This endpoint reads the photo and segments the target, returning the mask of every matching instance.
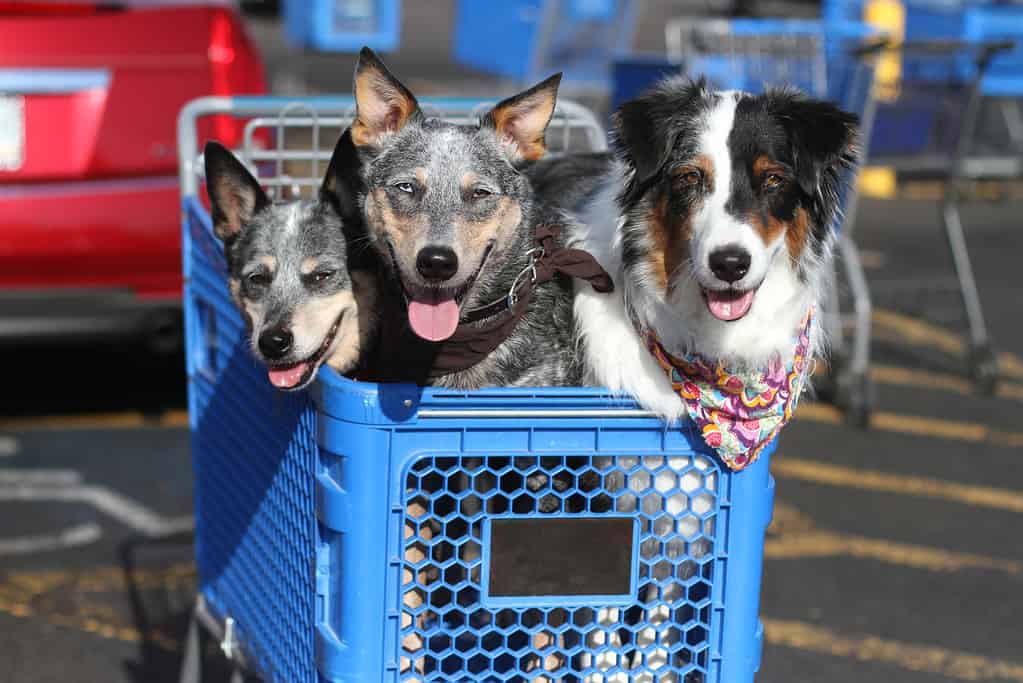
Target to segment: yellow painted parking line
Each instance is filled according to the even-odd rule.
[[[772,520],[768,530],[768,534],[783,536],[810,532],[816,530],[816,524],[811,517],[791,504],[777,499],[772,512]]]
[[[885,639],[870,635],[844,635],[833,630],[804,622],[763,617],[766,641],[773,645],[858,661],[888,664],[904,670],[932,674],[965,681],[1000,681],[1014,683],[1023,683],[1023,663],[1003,660],[970,653],[932,646]]]
[[[872,315],[872,320],[875,325],[887,328],[899,333],[905,343],[917,346],[926,346],[935,348],[949,354],[962,354],[966,348],[962,337],[930,322],[885,309],[875,308]]]
[[[844,417],[842,412],[834,406],[829,404],[813,402],[801,402],[795,413],[795,419],[806,420],[829,424],[840,425],[844,423]]]
[[[55,570],[32,572],[9,572],[0,583],[0,613],[19,618],[26,618],[50,625],[86,632],[102,638],[131,643],[138,643],[143,637],[132,623],[126,604],[123,616],[110,603],[110,593],[124,594],[128,588],[123,568],[115,566],[104,566],[78,572]],[[194,563],[178,563],[161,569],[137,569],[132,572],[131,582],[136,590],[162,590],[177,593],[194,588],[196,576]],[[176,651],[181,647],[175,638],[159,630],[151,630],[146,636],[147,640],[168,651]]]
[[[987,425],[976,423],[909,415],[895,414],[887,412],[877,411],[871,415],[871,426],[877,429],[911,435],[974,442],[982,442],[988,440],[991,430]]]
[[[135,411],[126,411],[122,412],[39,416],[0,418],[0,430],[9,431],[22,431],[76,429],[119,429],[145,427],[180,427],[188,425],[188,412],[183,410],[173,410],[154,416]]]
[[[965,341],[961,336],[933,323],[885,309],[874,309],[872,318],[874,325],[887,329],[898,334],[901,340],[910,345],[931,347],[952,355],[962,355],[966,349]],[[1023,358],[1009,352],[1003,352],[998,355],[999,369],[1004,376],[1023,380]]]
[[[972,384],[966,379],[954,375],[881,364],[872,364],[870,371],[874,383],[946,392],[966,396],[975,394]],[[1004,399],[1023,401],[1023,384],[1001,381],[997,389],[997,396]]]
[[[976,443],[988,443],[998,446],[1014,448],[1023,447],[1023,432],[1004,431],[979,423],[943,419],[893,413],[882,411],[876,411],[871,414],[870,429],[907,435]],[[818,403],[807,403],[800,406],[795,415],[796,419],[835,425],[843,424],[843,416],[840,410],[831,405]]]
[[[913,476],[900,475],[873,470],[846,467],[793,458],[780,457],[772,462],[772,472],[777,476],[827,485],[943,500],[978,507],[997,509],[1015,513],[1023,513],[1023,492]]]
[[[819,529],[811,517],[789,503],[780,500],[775,503],[772,522],[765,545],[765,558],[775,560],[833,557],[849,557],[859,559],[869,559],[889,564],[936,572],[950,572],[972,569],[995,571],[1015,576],[1023,576],[1023,562],[975,554],[951,551],[941,548],[893,542],[887,539],[878,539]]]
[[[999,366],[1001,371],[1005,374],[1012,377],[1023,379],[1023,358],[1009,352],[1003,352],[999,354]]]
[[[818,557],[849,557],[859,559],[867,559],[934,572],[952,572],[970,569],[996,571],[1016,576],[1023,575],[1023,563],[1014,561],[975,554],[954,552],[938,548],[893,542],[886,539],[873,539],[860,536],[821,531],[816,531],[777,538],[769,538],[765,545],[765,558],[775,560],[799,559]]]
[[[882,411],[875,411],[871,417],[871,429],[909,435],[979,443],[989,442],[1000,446],[1023,447],[1023,432],[1010,432],[995,429],[983,424],[893,413]],[[835,425],[844,424],[844,416],[840,410],[829,404],[808,402],[800,405],[795,415],[796,419]]]

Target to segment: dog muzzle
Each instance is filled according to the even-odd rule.
[[[795,350],[791,364],[786,367],[777,356],[764,369],[733,371],[719,363],[712,363],[693,353],[678,358],[666,351],[655,334],[651,330],[642,331],[648,349],[667,374],[674,390],[679,396],[706,444],[715,450],[724,463],[733,471],[739,471],[753,463],[790,420],[806,387],[812,363],[810,341],[813,312],[812,307],[807,313],[795,337]]]

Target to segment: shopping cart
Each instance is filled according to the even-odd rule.
[[[453,56],[462,64],[527,85],[537,82],[553,72],[563,72],[562,90],[602,92],[607,89],[613,55],[629,49],[640,6],[635,0],[484,0],[458,0],[454,31]]]
[[[764,537],[773,502],[769,447],[759,460],[738,474],[724,467],[691,425],[670,428],[631,402],[598,389],[497,389],[469,392],[348,381],[325,367],[309,393],[283,394],[272,388],[248,348],[245,328],[229,297],[221,243],[214,237],[202,196],[200,143],[196,125],[212,114],[248,119],[240,156],[278,197],[306,194],[318,186],[337,132],[352,120],[351,98],[281,99],[240,97],[198,99],[187,106],[178,120],[183,210],[187,368],[195,480],[196,548],[200,585],[181,681],[198,681],[202,639],[212,633],[232,662],[271,683],[482,681],[592,683],[750,683],[759,665],[762,634],[757,618]],[[587,109],[560,101],[547,138],[552,150],[605,150],[604,132]],[[434,99],[423,106],[450,121],[472,121],[487,104]]]
[[[358,52],[364,45],[381,52],[393,51],[399,46],[400,37],[401,0],[283,0],[284,29],[289,40],[293,45],[331,52]]]
[[[975,386],[986,394],[995,392],[999,374],[997,359],[988,334],[966,244],[960,210],[967,181],[1023,177],[1023,132],[1018,97],[1023,96],[1023,50],[1010,40],[984,40],[988,36],[1008,35],[1023,38],[1023,9],[973,9],[968,23],[976,40],[917,40],[891,44],[885,48],[901,57],[901,76],[888,87],[880,127],[873,133],[871,162],[908,175],[939,178],[943,185],[940,218],[957,278],[951,287],[959,293],[968,329],[967,363]],[[1012,144],[1008,151],[978,153],[974,148],[981,105],[986,96],[1002,97],[1001,107]],[[891,281],[875,283],[876,294],[889,297],[894,305],[903,306],[948,293],[949,286],[916,278],[912,281]]]
[[[674,19],[666,26],[666,44],[669,58],[685,73],[705,76],[718,88],[758,92],[768,85],[791,84],[817,97],[834,100],[847,110],[860,114],[863,131],[870,131],[874,111],[873,84],[875,59],[881,45],[871,28],[856,22],[824,22],[813,20],[725,19]],[[839,218],[837,252],[849,290],[852,316],[844,316],[836,269],[831,272],[825,324],[833,344],[832,373],[837,401],[853,424],[867,425],[872,403],[872,389],[868,373],[871,325],[871,298],[853,238],[858,196],[855,185],[855,170],[851,171]],[[851,339],[843,333],[848,326],[852,329]]]

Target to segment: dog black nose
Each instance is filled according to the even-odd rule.
[[[714,251],[709,256],[709,267],[718,279],[729,283],[733,283],[743,278],[748,272],[751,262],[751,256],[748,251],[732,244]]]
[[[427,246],[420,250],[417,256],[416,265],[418,271],[427,280],[440,282],[450,279],[458,270],[458,259],[456,254],[451,248],[440,246]]]
[[[290,331],[280,327],[276,327],[265,330],[261,333],[258,340],[258,347],[263,356],[271,360],[278,360],[282,358],[291,350],[293,342],[293,336]]]

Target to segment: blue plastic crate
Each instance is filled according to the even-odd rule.
[[[232,618],[241,647],[263,678],[278,683],[535,680],[541,674],[564,683],[602,680],[749,683],[759,666],[762,634],[757,618],[764,538],[773,503],[770,450],[741,474],[726,470],[691,428],[668,428],[627,401],[588,389],[487,390],[469,393],[353,382],[325,369],[309,394],[285,395],[274,390],[250,352],[244,327],[228,296],[222,248],[198,199],[186,196],[183,206],[189,396],[195,478],[196,538],[201,593],[218,619]],[[508,565],[505,559],[545,524],[568,524],[571,531],[596,525],[617,534],[615,544],[596,536],[587,560]],[[596,596],[570,586],[590,569],[596,556],[628,568]],[[547,572],[547,579],[564,586],[537,597],[529,587],[508,588],[509,566]]]
[[[499,3],[488,0],[459,0],[456,14],[453,51],[456,60],[468,66],[526,84],[534,83],[556,72],[562,72],[565,86],[606,91],[610,87],[611,64],[615,54],[627,51],[630,46],[638,5],[634,0],[503,0]]]
[[[285,0],[283,9],[286,34],[291,42],[297,45],[324,51],[339,52],[358,52],[364,45],[381,52],[393,51],[399,46],[401,0]]]

